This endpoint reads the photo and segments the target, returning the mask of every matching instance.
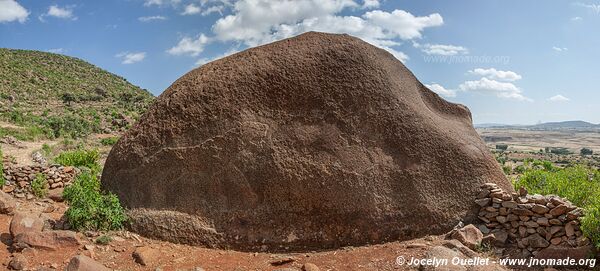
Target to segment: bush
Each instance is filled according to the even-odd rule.
[[[103,236],[99,236],[95,241],[95,243],[102,245],[108,245],[112,240],[112,238],[110,236],[106,235],[101,235]]]
[[[39,198],[43,198],[47,195],[48,191],[48,183],[45,175],[41,173],[37,173],[39,174],[36,174],[36,178],[31,182],[31,188],[35,196]]]
[[[580,155],[591,155],[593,154],[593,150],[588,148],[582,148],[580,151]]]
[[[508,145],[506,144],[497,144],[496,147],[496,149],[504,151],[508,149]]]
[[[96,149],[91,150],[81,149],[70,151],[60,153],[54,160],[57,163],[64,166],[85,167],[90,169],[94,175],[100,172],[100,166],[98,162],[100,155],[99,151]]]
[[[5,184],[6,180],[4,178],[4,168],[3,161],[4,163],[3,154],[1,147],[0,148],[0,188]]]
[[[600,171],[583,165],[575,165],[563,169],[555,167],[550,169],[528,169],[524,173],[514,184],[515,188],[523,187],[527,188],[529,192],[541,194],[554,194],[566,198],[578,206],[584,209],[584,216],[582,221],[581,228],[585,235],[598,247],[600,247]]]
[[[101,144],[105,146],[110,146],[115,145],[119,138],[117,137],[108,137],[106,138],[102,138],[100,141]]]
[[[99,231],[115,230],[122,229],[126,220],[125,212],[116,196],[111,193],[103,193],[100,188],[100,183],[95,174],[85,171],[77,176],[72,185],[66,187],[63,193],[63,196],[70,207],[65,213],[66,218],[74,229],[80,231],[90,230]]]

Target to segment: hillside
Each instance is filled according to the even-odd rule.
[[[30,140],[41,137],[53,138],[67,136],[74,138],[83,137],[91,133],[108,133],[125,129],[144,111],[154,98],[149,92],[131,84],[126,79],[108,72],[77,58],[56,54],[36,51],[5,49],[0,48],[0,120],[24,127],[25,131],[18,132],[6,127],[0,129],[0,137],[4,134],[14,134],[24,140]]]

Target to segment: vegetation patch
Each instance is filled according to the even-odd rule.
[[[114,145],[118,141],[119,137],[108,137],[106,138],[102,138],[100,141],[101,144],[105,146],[110,146]]]
[[[100,173],[100,166],[98,162],[100,155],[99,151],[96,149],[89,150],[85,149],[78,149],[76,150],[63,152],[53,159],[58,164],[65,166],[72,166],[82,168],[80,167],[88,168],[94,174]]]
[[[35,178],[31,183],[31,187],[32,191],[36,197],[40,198],[44,198],[48,193],[48,189],[49,187],[47,179],[45,175],[41,173],[37,173]]]
[[[95,174],[85,171],[77,176],[73,183],[65,188],[63,195],[70,208],[64,213],[70,224],[75,230],[82,231],[88,230],[103,231],[122,229],[127,219],[124,208],[120,204],[119,200],[114,194],[101,192],[100,183]]]
[[[523,168],[523,175],[518,178],[514,183],[515,188],[525,187],[531,193],[535,193],[544,195],[553,194],[567,199],[576,205],[584,209],[584,216],[581,222],[581,228],[584,234],[598,247],[600,247],[600,173],[597,169],[584,165],[578,164],[570,165],[564,168],[554,167],[551,163],[544,161],[534,161]]]

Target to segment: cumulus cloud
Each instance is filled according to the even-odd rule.
[[[565,47],[558,47],[554,46],[551,48],[555,51],[560,52],[566,51],[569,49]]]
[[[168,18],[164,16],[156,15],[158,16],[149,16],[139,17],[138,20],[142,22],[160,21],[165,20]]]
[[[17,21],[23,24],[27,19],[30,13],[26,9],[17,2],[13,0],[0,0],[0,23],[10,22]]]
[[[548,99],[549,101],[556,102],[565,102],[570,100],[570,99],[562,95],[558,94],[558,95],[553,96]]]
[[[174,6],[178,5],[181,1],[182,0],[145,0],[144,2],[144,6],[159,6],[170,5]]]
[[[472,74],[479,75],[487,78],[492,79],[504,81],[514,81],[519,80],[523,77],[522,76],[512,71],[505,71],[497,70],[494,68],[486,69],[480,68],[476,68],[478,69],[470,70],[469,73]]]
[[[364,0],[363,3],[362,7],[363,9],[378,8],[380,5],[379,0]]]
[[[361,5],[352,0],[307,0],[285,1],[251,0],[241,0],[232,5],[232,14],[219,19],[212,27],[216,40],[226,42],[231,41],[240,42],[248,46],[255,46],[297,35],[309,31],[319,31],[333,33],[345,33],[359,37],[372,44],[387,50],[401,60],[407,60],[408,56],[392,47],[400,45],[402,40],[409,40],[421,38],[424,30],[429,27],[439,26],[443,24],[443,17],[436,13],[425,16],[417,16],[402,10],[395,10],[391,12],[376,10],[369,11],[360,16],[342,16],[338,15],[342,10],[350,8],[354,9],[366,6],[374,7],[376,1],[365,1]]]
[[[184,11],[180,14],[183,15],[193,15],[198,14],[201,12],[201,8],[196,5],[192,3],[185,6]]]
[[[456,90],[448,89],[447,89],[440,85],[435,83],[434,83],[430,85],[428,84],[426,84],[424,85],[432,91],[442,96],[447,97],[455,97],[456,95]]]
[[[46,51],[52,53],[61,54],[65,52],[66,51],[62,48],[55,48],[51,49],[49,49]]]
[[[139,62],[145,59],[146,55],[146,53],[144,52],[135,52],[131,53],[127,52],[123,52],[118,54],[115,56],[122,59],[122,64],[131,64]]]
[[[437,44],[424,44],[422,45],[418,43],[414,42],[414,47],[419,48],[425,53],[429,55],[440,55],[449,56],[463,54],[468,54],[469,52],[467,48],[460,46],[449,45]]]
[[[64,19],[70,19],[75,20],[78,18],[74,16],[73,12],[72,7],[60,7],[56,5],[51,5],[48,9],[47,13],[43,14],[40,18],[40,20],[43,20],[43,17],[47,16]]]
[[[206,35],[202,34],[195,39],[188,37],[183,37],[177,45],[167,50],[168,53],[174,55],[188,55],[196,57],[203,51],[205,46],[211,41]]]
[[[494,80],[489,79],[484,77],[479,80],[475,81],[467,81],[459,85],[459,89],[463,91],[477,92],[487,94],[491,94],[501,98],[514,99],[521,101],[534,101],[529,98],[524,96],[519,88],[513,84],[508,82],[501,82]]]

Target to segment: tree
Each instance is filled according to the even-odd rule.
[[[580,151],[580,153],[582,156],[587,155],[591,155],[593,154],[593,150],[589,148],[582,148]]]
[[[496,149],[504,151],[508,149],[508,145],[506,144],[497,144],[496,147]]]
[[[66,92],[62,94],[61,98],[64,104],[68,105],[66,106],[71,106],[71,102],[75,101],[75,96],[71,93]]]

